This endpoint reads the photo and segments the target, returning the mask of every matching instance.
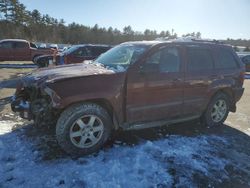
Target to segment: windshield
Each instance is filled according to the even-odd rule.
[[[120,45],[111,49],[97,58],[94,63],[98,63],[102,64],[106,67],[122,71],[127,69],[129,65],[129,64],[133,64],[145,51],[145,50],[149,47],[144,45],[124,44],[125,45]]]

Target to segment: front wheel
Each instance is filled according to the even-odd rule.
[[[106,110],[99,105],[93,104],[87,103],[89,104],[85,104],[75,105],[70,107],[63,112],[59,118],[56,127],[56,136],[59,144],[63,150],[70,154],[75,155],[85,155],[93,153],[98,151],[102,147],[109,137],[111,132],[112,122],[110,117]]]
[[[223,93],[218,93],[218,94],[214,96],[208,105],[208,106],[203,116],[202,115],[202,120],[207,126],[212,127],[221,125],[226,119],[228,115],[229,111],[229,100],[228,96]]]

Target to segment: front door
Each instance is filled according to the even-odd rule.
[[[141,122],[170,119],[169,120],[177,118],[182,114],[183,94],[183,83],[184,75],[182,70],[183,68],[181,57],[181,50],[175,46],[169,47],[164,46],[157,49],[153,52],[142,62],[138,63],[138,66],[135,65],[133,68],[128,71],[127,85],[127,103],[126,108],[127,116],[127,122],[131,123]]]

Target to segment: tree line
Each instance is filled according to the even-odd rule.
[[[177,38],[177,33],[172,29],[171,31],[167,30],[159,33],[155,30],[147,29],[143,32],[134,31],[131,26],[125,26],[122,31],[116,28],[108,27],[110,28],[100,27],[97,24],[92,27],[85,26],[74,22],[66,25],[64,19],[57,19],[52,17],[47,14],[42,14],[36,9],[32,11],[27,10],[24,4],[21,3],[17,0],[0,0],[0,39],[7,38],[22,38],[33,41],[42,42],[65,43],[63,44],[93,43],[116,44],[126,41],[143,40],[153,40],[157,38],[161,38],[165,37],[172,38]],[[196,32],[198,33],[193,32],[185,35],[186,36],[192,36],[201,37],[201,32]]]
[[[174,29],[158,32],[154,30],[147,29],[143,32],[134,31],[131,26],[125,26],[122,31],[116,28],[108,27],[110,28],[100,27],[96,24],[92,27],[87,26],[80,24],[74,22],[66,25],[64,19],[57,19],[52,17],[47,14],[42,14],[36,9],[30,11],[26,9],[25,5],[21,3],[17,0],[0,0],[0,39],[9,38],[20,38],[36,42],[54,43],[73,44],[87,43],[118,44],[122,42],[128,41],[143,40],[154,40],[157,38],[174,38],[178,37],[178,36]],[[201,32],[194,32],[192,33],[188,33],[182,36],[193,36],[201,39]],[[246,41],[248,42],[246,46],[250,46],[250,41]],[[230,40],[230,42],[236,42],[231,40]]]

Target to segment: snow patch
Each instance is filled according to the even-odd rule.
[[[36,148],[36,140],[29,138],[25,135],[25,129],[19,129],[15,131],[10,130],[16,123],[9,121],[0,121],[1,132],[0,139],[0,187],[59,187],[135,187],[171,187],[177,178],[179,182],[175,182],[176,186],[183,186],[192,187],[197,185],[193,182],[193,173],[198,173],[216,180],[219,178],[214,176],[213,172],[221,173],[220,178],[228,178],[226,173],[224,172],[224,168],[228,161],[217,156],[214,144],[219,142],[227,146],[227,141],[223,138],[215,136],[198,136],[194,137],[176,136],[169,136],[156,141],[146,141],[134,146],[120,146],[114,147],[100,151],[97,156],[91,156],[79,158],[74,160],[68,157],[46,161],[41,159],[42,152]]]

